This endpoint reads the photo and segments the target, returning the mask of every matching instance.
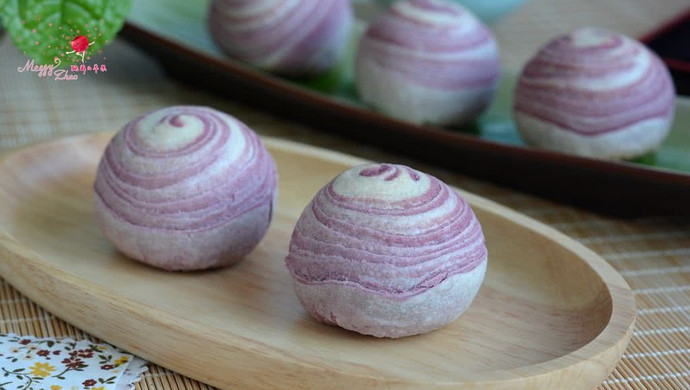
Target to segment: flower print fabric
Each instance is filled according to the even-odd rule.
[[[123,390],[134,387],[130,384],[138,379],[139,375],[144,371],[146,362],[108,344],[97,344],[86,340],[76,341],[69,339],[41,339],[28,336],[9,335],[0,335],[0,390]]]

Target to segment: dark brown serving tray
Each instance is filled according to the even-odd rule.
[[[409,124],[257,70],[227,59],[209,54],[160,35],[127,21],[120,35],[156,58],[173,78],[302,123],[391,151],[430,162],[479,179],[490,181],[544,197],[606,213],[624,216],[637,216],[657,214],[690,214],[690,175],[683,172],[629,163],[608,162],[572,156],[520,146],[498,143],[455,131]],[[682,102],[685,109],[690,111],[690,103]]]
[[[641,38],[651,49],[657,52],[668,67],[674,80],[678,94],[679,93],[690,97],[690,9],[677,17]]]

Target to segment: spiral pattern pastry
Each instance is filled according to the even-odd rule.
[[[254,248],[265,234],[271,220],[277,185],[277,171],[274,161],[255,133],[240,121],[226,114],[209,108],[188,106],[176,106],[154,111],[130,122],[110,141],[100,162],[94,187],[96,210],[103,233],[121,252],[136,260],[168,270],[195,270],[229,265],[240,260]]]
[[[304,308],[317,320],[368,335],[394,338],[429,332],[452,321],[468,308],[483,281],[487,262],[487,251],[481,226],[470,207],[456,192],[438,179],[405,166],[388,164],[373,164],[355,167],[341,174],[319,191],[300,217],[293,233],[286,265],[293,278],[295,289]]]
[[[514,116],[521,134],[528,143],[540,147],[583,156],[607,159],[618,159],[636,157],[656,149],[668,134],[674,113],[675,91],[669,72],[659,58],[642,44],[621,34],[597,28],[581,28],[569,34],[556,38],[545,46],[527,64],[520,75],[515,95]]]
[[[356,82],[362,101],[393,117],[419,124],[428,123],[443,125],[462,124],[474,119],[488,106],[495,92],[500,74],[497,44],[489,29],[472,14],[461,6],[447,1],[433,0],[410,0],[395,2],[389,10],[373,21],[360,42],[356,64]]]
[[[324,72],[333,67],[343,54],[346,47],[353,18],[349,0],[213,0],[210,6],[209,17],[209,24],[211,35],[219,47],[230,56],[258,67],[279,74],[289,76],[311,76]]]

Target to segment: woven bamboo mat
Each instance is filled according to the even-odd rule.
[[[664,217],[629,220],[617,220],[547,201],[447,172],[285,121],[228,101],[177,85],[167,80],[158,66],[136,50],[118,41],[104,51],[109,72],[84,77],[72,82],[57,82],[16,71],[26,61],[4,38],[0,45],[0,151],[49,138],[93,131],[115,130],[129,119],[154,109],[175,104],[209,105],[237,116],[260,134],[281,137],[336,150],[374,160],[407,163],[429,172],[448,182],[518,210],[560,230],[593,249],[613,265],[625,278],[634,290],[638,309],[637,325],[631,342],[622,361],[600,389],[690,389],[690,217]],[[536,0],[497,28],[499,39],[504,45],[504,63],[520,65],[526,56],[525,52],[545,41],[549,36],[577,25],[592,24],[602,25],[635,35],[648,30],[689,5],[687,0],[581,0]],[[54,317],[24,297],[4,281],[0,280],[0,332],[45,337],[90,337],[74,327]],[[153,365],[136,388],[143,390],[205,390],[208,386]]]

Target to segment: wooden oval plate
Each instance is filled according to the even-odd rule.
[[[380,388],[413,389],[590,389],[601,383],[620,358],[630,338],[635,318],[634,300],[629,287],[618,273],[596,254],[562,234],[516,212],[470,193],[459,191],[469,202],[483,226],[490,255],[486,280],[473,306],[458,321],[430,334],[395,340],[371,338],[315,322],[304,312],[295,296],[284,261],[294,223],[317,190],[340,172],[365,160],[275,139],[264,140],[280,167],[280,198],[271,228],[259,247],[237,266],[212,272],[170,273],[144,266],[117,253],[98,228],[92,204],[92,185],[99,158],[112,133],[62,139],[12,152],[0,160],[0,274],[31,299],[58,316],[92,334],[158,364],[201,381],[225,389],[376,389]]]

